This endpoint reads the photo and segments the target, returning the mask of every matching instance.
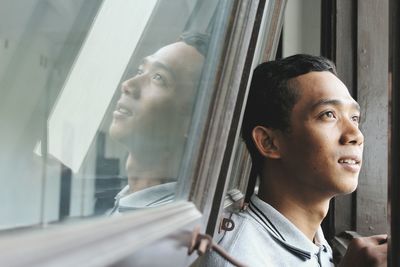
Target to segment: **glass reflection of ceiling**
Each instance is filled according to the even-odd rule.
[[[58,159],[75,172],[79,170],[92,141],[101,122],[112,97],[124,71],[157,2],[156,0],[138,1],[104,1],[102,6],[97,16],[66,81],[63,89],[49,118],[48,125],[48,153]]]

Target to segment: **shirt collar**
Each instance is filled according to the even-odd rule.
[[[175,193],[176,182],[171,182],[149,187],[139,191],[131,193],[129,193],[129,185],[125,186],[115,197],[116,201],[116,206],[120,212],[139,209],[149,207],[153,207],[173,201]]]
[[[319,254],[321,249],[326,249],[324,243],[326,242],[321,229],[319,228],[315,237],[316,245],[311,241],[291,222],[278,211],[271,206],[257,197],[259,196],[253,195],[250,202],[249,209],[250,215],[254,217],[256,221],[263,225],[264,228],[271,234],[274,239],[288,250],[297,256],[303,259],[303,260],[310,259],[312,254]]]
[[[129,195],[129,191],[130,189],[129,185],[127,185],[113,198],[116,200],[118,200],[128,195]]]

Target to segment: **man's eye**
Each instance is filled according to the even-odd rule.
[[[159,74],[155,74],[153,77],[154,80],[163,80],[162,76]]]
[[[360,116],[353,116],[352,115],[351,120],[357,123],[361,122],[360,121]]]
[[[166,85],[166,81],[163,76],[157,73],[153,75],[152,79],[159,83],[163,84],[161,85]]]
[[[335,114],[331,111],[328,111],[322,114],[323,119],[324,118],[332,119],[335,118]]]

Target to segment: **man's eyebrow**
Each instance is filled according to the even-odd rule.
[[[143,58],[142,63],[143,64],[151,64],[153,67],[162,69],[167,72],[175,79],[176,79],[176,75],[173,69],[167,65],[159,61],[155,60],[149,60],[150,56]]]
[[[312,105],[311,109],[314,110],[319,107],[322,106],[330,105],[337,106],[344,106],[345,104],[345,102],[341,100],[335,99],[321,99]],[[355,109],[360,112],[361,109],[359,104],[355,101],[351,103],[351,106]]]

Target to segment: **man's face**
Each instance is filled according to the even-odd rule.
[[[287,166],[291,176],[295,177],[294,186],[304,187],[316,192],[332,196],[344,193],[349,193],[355,190],[361,165],[364,138],[359,129],[359,121],[360,115],[359,106],[349,93],[345,85],[332,73],[326,71],[322,72],[311,72],[297,77],[292,80],[294,87],[298,88],[299,94],[299,99],[292,109],[290,122],[291,132],[283,134],[282,160]]]
[[[129,146],[134,137],[145,138],[149,138],[152,142],[163,141],[158,139],[171,139],[175,135],[184,135],[186,130],[187,124],[193,101],[196,87],[200,74],[203,60],[203,56],[193,47],[181,42],[177,42],[161,48],[154,54],[144,58],[135,75],[121,84],[121,96],[117,104],[116,109],[113,114],[113,119],[110,129],[110,136]]]

